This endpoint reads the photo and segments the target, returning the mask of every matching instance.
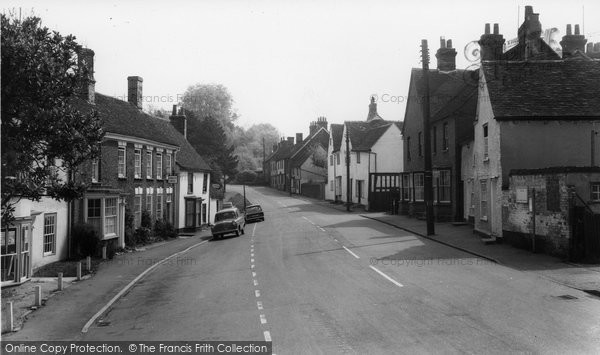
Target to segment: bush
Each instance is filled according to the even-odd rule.
[[[73,225],[72,233],[72,237],[74,241],[76,248],[82,256],[96,256],[99,250],[99,237],[92,225],[84,223]]]
[[[151,228],[141,227],[136,229],[134,235],[136,244],[146,244],[151,242],[153,238],[153,234]]]
[[[150,212],[146,210],[144,210],[142,211],[141,220],[141,227],[151,229],[152,227],[152,218]]]
[[[157,238],[161,238],[165,240],[171,238],[176,238],[177,234],[172,224],[163,220],[157,220],[155,221],[154,230],[154,234]]]

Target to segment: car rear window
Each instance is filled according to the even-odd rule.
[[[250,207],[249,207],[245,210],[249,213],[260,212],[262,211],[261,206],[252,206]]]
[[[227,212],[217,213],[215,216],[215,221],[219,221],[236,218],[236,216],[235,212],[231,211],[229,211]]]

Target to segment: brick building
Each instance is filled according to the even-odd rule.
[[[464,183],[461,171],[462,165],[462,146],[472,139],[477,103],[477,71],[456,69],[455,61],[456,51],[452,46],[452,41],[442,38],[436,54],[437,60],[437,70],[429,70],[430,106],[430,137],[432,158],[434,196],[434,214],[437,221],[463,220],[463,195]],[[408,98],[405,115],[403,131],[404,141],[404,173],[402,174],[401,213],[417,217],[425,213],[424,190],[424,143],[423,120],[423,70],[418,68],[412,68]]]
[[[208,186],[209,167],[170,122],[147,114],[142,111],[142,77],[132,76],[128,78],[128,102],[94,92],[93,78],[91,85],[84,85],[81,95],[84,99],[79,99],[75,104],[81,112],[96,110],[102,121],[105,134],[99,159],[89,163],[86,169],[76,177],[79,181],[91,184],[83,199],[73,202],[74,217],[73,223],[85,222],[94,226],[103,241],[121,247],[125,245],[125,213],[127,209],[134,215],[134,227],[140,226],[143,211],[147,211],[153,220],[162,219],[172,223],[177,229],[197,227],[206,220],[197,202],[203,200],[208,201],[208,189],[203,189],[204,184]],[[204,196],[190,195],[194,197],[193,215],[189,225],[182,221],[181,214],[187,214],[189,210],[181,211],[181,203],[189,191],[187,176],[193,176],[193,186],[196,191],[202,191]],[[93,62],[93,52],[86,52],[91,58],[85,61],[90,66]],[[176,183],[169,182],[170,176],[179,176]]]

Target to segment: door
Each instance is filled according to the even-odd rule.
[[[195,211],[195,206],[196,204],[194,199],[185,199],[185,227],[188,228],[193,228],[194,226],[196,212]]]
[[[20,270],[19,269],[20,274],[19,276],[21,281],[30,277],[30,246],[29,239],[30,241],[29,234],[30,230],[29,225],[22,225],[21,228],[21,244],[20,242],[21,247]]]

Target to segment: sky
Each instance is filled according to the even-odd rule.
[[[3,2],[2,12],[20,9],[23,15],[34,14],[41,17],[44,25],[63,34],[75,34],[79,43],[95,51],[96,92],[126,99],[127,76],[143,76],[144,105],[169,109],[175,104],[189,86],[198,83],[218,83],[227,87],[235,100],[234,106],[240,117],[237,124],[247,128],[256,123],[271,123],[285,136],[294,136],[298,131],[307,134],[309,123],[324,115],[330,123],[366,119],[370,97],[376,94],[379,114],[385,119],[400,121],[404,118],[411,68],[420,66],[420,40],[428,39],[432,61],[430,67],[436,68],[435,54],[441,36],[452,40],[457,52],[457,68],[464,68],[472,64],[465,57],[463,48],[483,34],[485,23],[498,23],[506,40],[516,37],[518,27],[523,20],[524,5],[532,5],[544,29],[557,27],[564,36],[566,24],[580,24],[588,42],[600,42],[600,1],[544,1],[429,1],[425,0],[410,2],[378,0],[362,1],[177,1],[7,1]]]

